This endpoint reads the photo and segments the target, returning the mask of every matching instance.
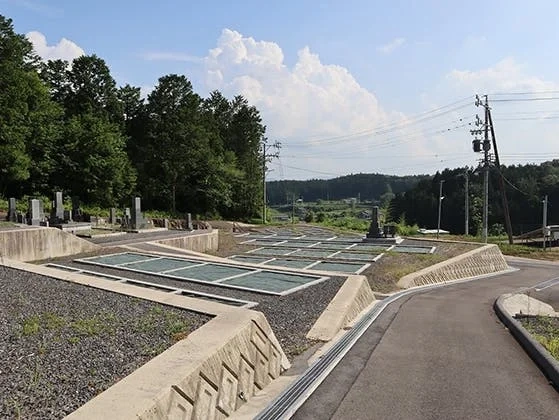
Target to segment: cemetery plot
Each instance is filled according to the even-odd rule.
[[[372,254],[355,253],[349,252],[342,252],[344,251],[333,254],[330,258],[335,259],[347,260],[354,261],[373,262],[379,259],[383,255],[381,254],[376,255]]]
[[[258,303],[250,301],[207,293],[198,292],[160,284],[107,274],[79,268],[67,266],[61,264],[51,263],[47,263],[46,266],[61,270],[73,272],[79,274],[83,274],[96,277],[119,282],[133,285],[167,292],[200,299],[207,300],[234,306],[250,308],[256,306]]]
[[[283,295],[288,294],[307,286],[328,279],[327,277],[276,272],[272,270],[245,267],[169,257],[161,257],[136,253],[121,253],[75,260],[76,262],[148,274],[197,283],[205,283],[218,286],[243,289],[262,293]]]
[[[322,250],[316,249],[318,250],[310,249],[299,249],[289,255],[300,257],[326,258],[330,256],[330,255],[334,253],[330,250]]]
[[[365,252],[382,252],[388,250],[389,246],[378,245],[360,244],[356,244],[356,245],[350,248],[352,251]]]
[[[271,261],[273,259],[266,257],[248,256],[242,255],[234,255],[226,258],[233,259],[238,260],[238,261],[247,263],[258,264],[264,263],[268,261]]]
[[[345,273],[350,273],[359,274],[370,266],[370,264],[351,263],[331,262],[320,261],[318,264],[314,265],[311,269],[315,270],[326,271],[338,272]]]
[[[303,259],[295,260],[297,259],[274,259],[268,261],[263,264],[290,268],[294,268],[305,269],[317,262],[313,260]]]
[[[401,245],[396,245],[392,247],[387,250],[392,251],[404,253],[408,253],[427,254],[434,253],[436,247],[429,247]]]
[[[296,249],[292,249],[276,247],[274,248],[260,248],[249,251],[248,252],[248,253],[257,255],[276,256],[280,256],[287,255],[292,253],[297,250]]]

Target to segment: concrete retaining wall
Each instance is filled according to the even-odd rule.
[[[429,284],[439,283],[503,271],[509,268],[498,246],[493,244],[483,246],[458,256],[402,277],[397,284],[400,288],[407,288]]]
[[[248,310],[238,310],[225,315],[220,315],[179,342],[68,416],[67,419],[130,419],[134,418],[146,420],[175,419],[224,419],[252,398],[254,394],[279,376],[281,372],[289,367],[289,363],[269,325],[262,313]]]
[[[203,253],[209,251],[218,251],[218,230],[212,230],[212,231],[196,234],[192,234],[177,238],[165,239],[154,241],[156,243],[181,249]]]
[[[367,307],[376,299],[365,276],[355,275],[350,275],[347,279],[338,292],[307,334],[307,338],[325,341],[329,341],[343,328],[347,326]]]
[[[93,252],[99,249],[98,246],[71,234],[55,228],[40,227],[42,228],[19,228],[14,230],[0,231],[0,256],[6,258],[21,261],[36,261],[82,253]]]

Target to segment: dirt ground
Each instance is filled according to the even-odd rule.
[[[459,243],[406,240],[403,244],[409,245],[436,246],[435,254],[409,254],[393,252],[387,252],[377,261],[361,274],[367,277],[374,292],[385,293],[399,290],[396,284],[400,278],[407,274],[412,273],[455,256],[464,253],[484,244]],[[243,253],[256,247],[237,243],[234,234],[238,233],[239,228],[242,232],[258,232],[264,229],[258,226],[243,225],[239,226],[230,222],[222,221],[210,221],[212,227],[220,230],[219,239],[219,250],[212,255],[224,257]]]

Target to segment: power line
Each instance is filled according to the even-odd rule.
[[[471,96],[458,101],[418,115],[419,118],[413,117],[406,121],[400,122],[395,122],[385,125],[386,126],[381,125],[377,127],[350,134],[328,137],[316,140],[300,142],[291,142],[289,146],[304,145],[310,145],[308,144],[319,145],[322,143],[336,142],[342,140],[346,140],[355,137],[362,137],[366,135],[380,135],[389,133],[411,125],[430,120],[464,108],[471,105],[468,103],[458,106],[456,106],[434,115],[429,115],[461,102],[462,102],[466,99],[471,99]]]

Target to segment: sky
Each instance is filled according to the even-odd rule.
[[[146,96],[162,76],[173,73],[186,75],[202,97],[216,88],[229,98],[241,94],[257,107],[267,128],[268,142],[281,142],[280,157],[270,162],[267,180],[329,178],[354,173],[380,173],[396,175],[432,174],[443,169],[478,165],[481,156],[473,152],[471,144],[476,113],[483,119],[484,108],[475,104],[475,95],[488,95],[501,163],[508,165],[540,162],[559,157],[559,59],[557,55],[559,2],[503,0],[484,1],[426,0],[422,1],[318,0],[267,2],[250,0],[226,1],[150,1],[0,0],[0,14],[13,19],[16,32],[25,34],[44,60],[60,58],[71,60],[83,54],[96,54],[105,60],[119,86],[127,83],[140,87]]]

